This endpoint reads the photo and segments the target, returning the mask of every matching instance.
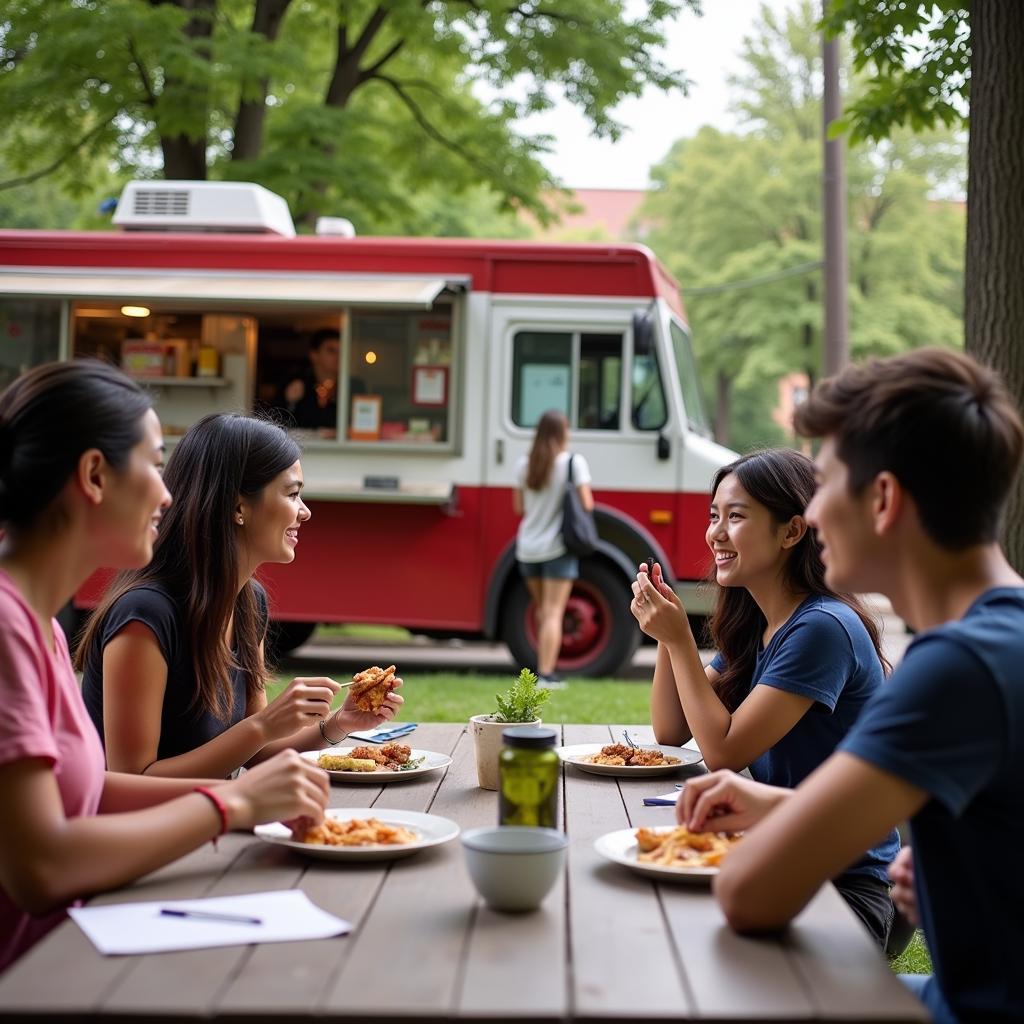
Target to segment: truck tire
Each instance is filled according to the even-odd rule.
[[[307,642],[315,630],[317,623],[311,622],[272,620],[268,626],[266,646],[268,658],[275,662]]]
[[[593,676],[614,676],[629,665],[641,637],[640,631],[629,610],[631,594],[627,581],[604,562],[596,559],[581,559],[580,576],[575,583],[566,610],[563,631],[563,643],[556,669],[563,674]],[[536,668],[536,633],[532,602],[524,581],[517,574],[513,579],[503,607],[502,638],[508,647],[517,666]]]

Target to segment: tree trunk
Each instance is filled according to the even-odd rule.
[[[717,376],[716,403],[714,425],[714,437],[717,442],[725,446],[729,446],[731,435],[730,421],[731,411],[731,396],[732,378],[720,369]]]
[[[971,71],[967,238],[965,276],[965,331],[967,352],[1000,372],[1019,406],[1024,407],[1024,176],[1024,60],[1024,3],[993,1],[971,4]],[[1024,479],[1018,477],[1006,509],[1003,538],[1007,557],[1018,571],[1024,570]]]
[[[232,160],[256,159],[262,150],[266,111],[266,100],[269,89],[269,78],[263,78],[258,81],[255,95],[248,99],[244,98],[245,89],[237,111],[233,136]],[[252,29],[253,35],[261,35],[271,43],[277,39],[283,18],[292,0],[257,0],[254,11]]]
[[[196,128],[191,132],[167,137],[161,130],[160,138],[164,164],[163,171],[165,179],[203,180],[207,177],[206,146],[208,115],[208,96],[205,88],[182,80],[174,75],[173,70],[167,70],[161,100],[179,110],[189,110]],[[196,51],[208,61],[210,56],[208,43],[213,31],[217,0],[175,0],[176,5],[194,13],[182,31],[187,40],[198,41]]]
[[[188,180],[205,180],[207,176],[207,169],[205,147],[205,140],[193,140],[181,135],[172,137],[161,136],[161,146],[163,158],[163,175],[165,179]]]

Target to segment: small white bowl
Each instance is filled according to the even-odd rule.
[[[503,911],[527,911],[536,909],[553,886],[564,867],[568,842],[564,833],[548,828],[512,826],[491,826],[466,830],[461,836],[468,871],[477,890],[492,909]]]

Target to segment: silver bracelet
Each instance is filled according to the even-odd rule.
[[[343,736],[335,740],[330,739],[327,734],[325,726],[325,719],[320,719],[318,723],[320,734],[327,746],[333,746],[342,741],[348,733],[344,733]]]

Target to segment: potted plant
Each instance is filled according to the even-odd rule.
[[[510,724],[541,725],[540,709],[550,696],[550,692],[539,688],[537,676],[524,667],[507,693],[496,695],[497,712],[472,716],[470,724],[474,742],[479,787],[490,790],[498,790],[498,758],[502,744],[502,731]]]

